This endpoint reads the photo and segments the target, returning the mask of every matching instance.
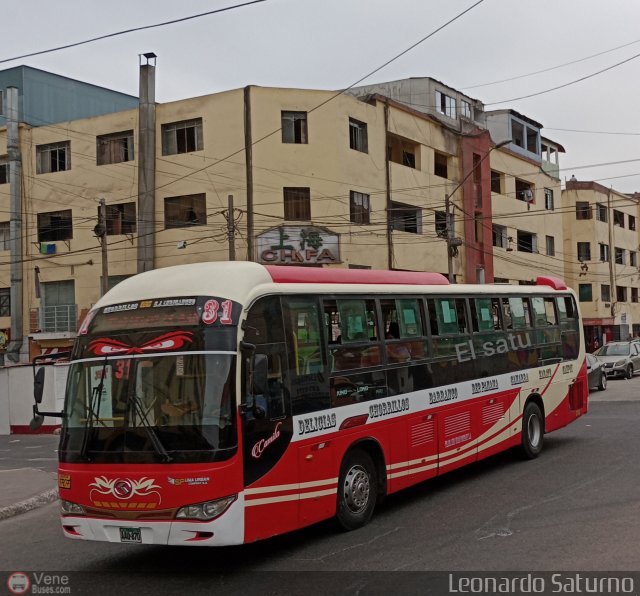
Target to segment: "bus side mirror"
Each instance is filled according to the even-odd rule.
[[[36,431],[40,428],[44,421],[44,416],[43,416],[36,412],[36,408],[34,405],[34,415],[29,425],[31,431],[35,432]]]
[[[37,405],[42,402],[44,387],[45,372],[45,368],[42,367],[35,373],[34,378],[34,399]]]

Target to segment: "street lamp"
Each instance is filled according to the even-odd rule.
[[[491,147],[485,154],[471,169],[463,178],[457,186],[449,193],[445,195],[446,231],[448,271],[448,278],[450,283],[455,283],[453,272],[453,258],[457,248],[462,244],[462,239],[458,237],[454,237],[453,220],[453,213],[450,213],[450,198],[468,179],[474,172],[490,154],[495,149],[500,148],[512,142],[512,139],[507,139]]]

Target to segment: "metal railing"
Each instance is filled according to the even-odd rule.
[[[70,305],[46,306],[40,308],[40,314],[39,318],[40,328],[42,332],[59,332],[76,331],[77,323],[77,305],[72,304]]]

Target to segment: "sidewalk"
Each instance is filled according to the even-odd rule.
[[[58,435],[1,435],[0,440],[0,520],[22,513],[51,502],[57,499],[57,448],[59,439]]]

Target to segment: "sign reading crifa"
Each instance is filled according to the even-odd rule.
[[[324,228],[313,227],[284,226],[268,230],[256,238],[259,261],[263,263],[276,264],[327,264],[340,262],[339,241],[339,236]]]

